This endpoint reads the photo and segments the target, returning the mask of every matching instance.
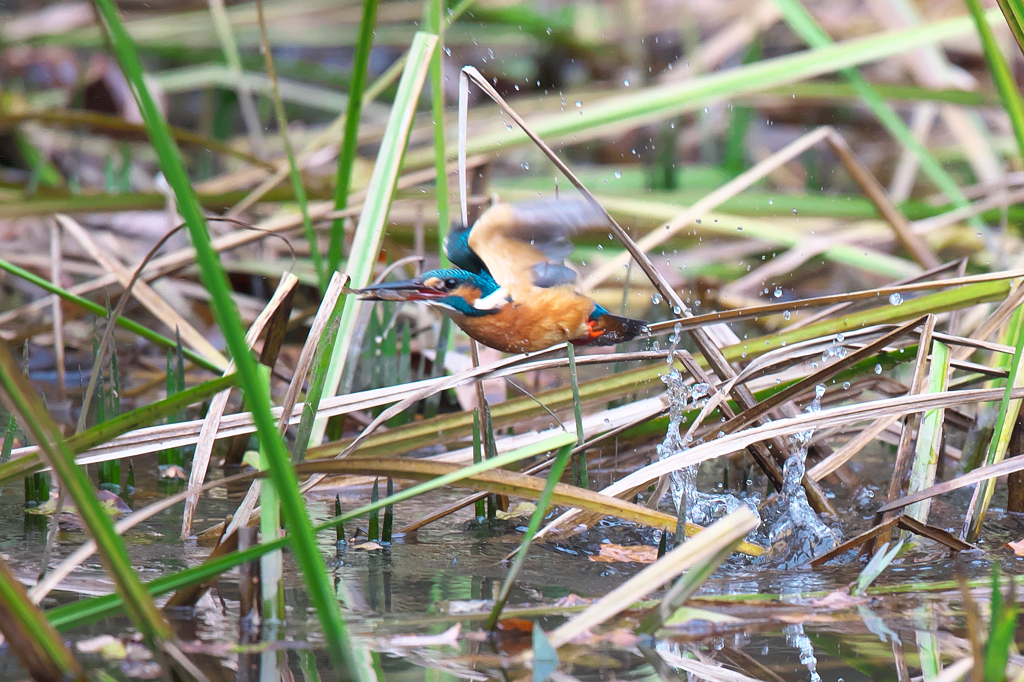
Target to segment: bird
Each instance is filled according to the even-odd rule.
[[[607,225],[605,215],[584,201],[544,199],[524,203],[496,203],[486,210],[471,227],[453,226],[445,240],[444,250],[454,267],[430,270],[413,279],[384,283],[350,291],[364,300],[421,302],[439,309],[469,336],[484,345],[506,353],[531,353],[568,341],[578,346],[605,346],[630,341],[648,330],[644,321],[614,315],[578,290],[577,274],[563,262],[573,251],[567,235],[582,228]]]

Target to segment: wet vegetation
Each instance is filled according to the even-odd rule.
[[[1024,546],[1024,260],[1021,256],[1024,191],[1024,8],[1018,0],[867,1],[581,2],[254,0],[6,2],[0,28],[0,679],[352,680],[395,679],[1019,680],[1024,670],[1016,639]],[[605,348],[561,344],[531,354],[507,355],[477,343],[437,310],[396,300],[366,301],[351,292],[449,266],[444,236],[496,205],[540,198],[587,202],[600,218],[571,235],[579,288],[611,314],[644,320],[641,338]]]

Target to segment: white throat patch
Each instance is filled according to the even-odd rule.
[[[478,310],[487,311],[491,311],[500,309],[509,302],[508,297],[508,291],[503,287],[499,287],[496,291],[484,297],[478,299],[474,302],[473,307]]]

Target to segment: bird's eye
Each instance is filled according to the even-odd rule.
[[[458,280],[454,278],[450,278],[445,281],[446,288],[453,289],[458,285]]]

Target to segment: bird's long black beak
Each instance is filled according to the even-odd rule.
[[[421,279],[412,279],[374,285],[360,289],[353,289],[349,292],[357,295],[364,300],[387,301],[421,301],[438,299],[447,296],[446,292],[426,285]]]

